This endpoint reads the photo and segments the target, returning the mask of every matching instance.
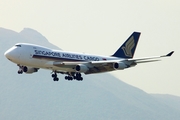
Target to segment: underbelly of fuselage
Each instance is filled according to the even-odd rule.
[[[60,67],[53,65],[54,61],[43,60],[35,59],[31,59],[29,60],[23,61],[25,60],[21,61],[22,60],[18,61],[17,65],[18,64],[19,64],[23,66],[27,66],[36,68],[49,69],[53,71],[57,71],[64,72],[68,71],[71,72],[76,72],[76,70],[71,67],[65,66],[67,67]]]

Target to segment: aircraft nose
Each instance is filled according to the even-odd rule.
[[[5,57],[9,59],[11,58],[11,51],[7,50],[4,54]]]
[[[15,55],[13,49],[11,49],[7,50],[4,54],[4,56],[8,59],[12,61],[14,58],[15,60]]]

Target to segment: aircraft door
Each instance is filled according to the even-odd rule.
[[[34,49],[35,51],[36,47],[32,47],[34,48],[31,48],[29,55],[30,59],[32,59],[34,54]]]

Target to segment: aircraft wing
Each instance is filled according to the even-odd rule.
[[[83,70],[78,72],[81,72],[87,74],[98,73],[112,71],[116,69],[118,69],[120,70],[134,66],[137,64],[142,63],[152,62],[159,61],[159,58],[166,57],[172,56],[171,55],[175,52],[173,51],[171,52],[166,55],[151,57],[142,58],[132,59],[125,59],[115,60],[99,61],[90,61],[74,62],[53,62],[53,65],[59,67],[68,68],[74,70],[74,72],[78,71],[75,69],[78,69],[75,67],[79,66],[77,67],[82,67]]]
[[[54,62],[53,65],[59,67],[67,68],[71,68],[74,69],[74,73],[76,71],[76,67],[79,66],[84,66],[82,67],[86,66],[88,69],[89,70],[82,72],[86,74],[99,73],[104,72],[113,71],[114,69],[112,65],[112,64],[116,62],[118,60],[114,61],[116,60],[112,60],[110,61],[94,61],[78,62]]]
[[[129,62],[140,63],[152,62],[159,61],[161,61],[157,59],[165,57],[170,57],[174,52],[175,51],[171,51],[171,52],[165,55],[160,56],[148,57],[142,58],[130,59],[126,60]]]

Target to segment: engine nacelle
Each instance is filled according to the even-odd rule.
[[[126,68],[128,68],[128,67],[125,63],[121,62],[117,62],[113,64],[113,68],[115,69],[122,70]]]
[[[81,72],[85,72],[89,70],[89,69],[86,65],[80,64],[75,67],[76,71]]]
[[[25,66],[23,68],[23,72],[28,73],[28,74],[33,73],[38,71],[38,68],[34,68]]]

